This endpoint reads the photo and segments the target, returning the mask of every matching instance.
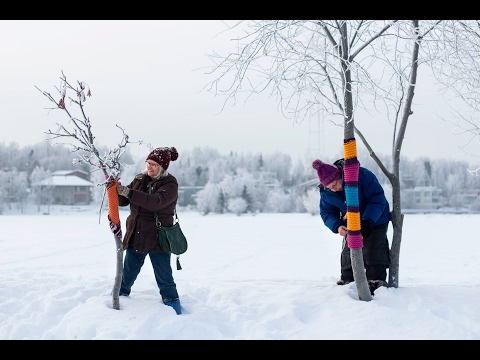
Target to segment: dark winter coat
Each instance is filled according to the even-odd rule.
[[[374,174],[366,168],[360,167],[359,171],[358,186],[358,196],[360,216],[361,220],[369,220],[372,224],[374,228],[389,222],[390,218],[390,212],[388,200],[386,199],[383,188]],[[347,226],[345,216],[347,211],[345,189],[335,193],[319,184],[320,192],[320,214],[325,225],[334,233],[338,233],[338,227],[342,225]],[[333,164],[337,166],[343,171],[343,161],[339,160]],[[342,180],[343,185],[344,187],[344,180]]]
[[[129,193],[129,198],[119,195],[119,206],[125,206],[130,205],[130,213],[126,220],[126,232],[123,241],[123,249],[126,250],[129,246],[133,246],[134,251],[139,253],[152,252],[161,252],[158,237],[158,233],[154,216],[154,211],[156,211],[162,226],[173,226],[173,220],[174,212],[178,198],[178,184],[177,179],[169,173],[166,177],[154,180],[146,174],[137,174],[134,179],[127,187],[131,189]],[[148,194],[148,183],[152,183],[152,193]]]

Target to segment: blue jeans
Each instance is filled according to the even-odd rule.
[[[128,296],[135,281],[144,263],[145,257],[148,254],[153,268],[155,277],[163,302],[167,302],[175,300],[179,298],[174,280],[173,278],[170,260],[172,254],[163,252],[155,253],[135,253],[132,247],[128,247],[125,255],[121,286],[119,294],[123,296]]]

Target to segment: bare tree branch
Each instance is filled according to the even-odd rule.
[[[90,89],[86,83],[77,80],[77,87],[73,87],[67,80],[63,72],[60,78],[62,83],[58,90],[60,97],[58,101],[48,92],[40,90],[36,85],[37,89],[52,102],[57,106],[54,110],[59,109],[64,111],[70,120],[68,122],[69,128],[62,124],[57,123],[57,129],[53,131],[49,129],[46,134],[50,136],[46,140],[65,139],[65,141],[56,143],[70,146],[71,152],[76,153],[77,159],[72,160],[74,164],[81,164],[86,163],[97,169],[101,170],[106,177],[106,181],[100,185],[105,185],[112,179],[116,179],[124,165],[120,162],[121,157],[126,150],[127,145],[130,143],[129,138],[122,127],[115,125],[122,131],[122,137],[116,148],[111,148],[108,152],[102,155],[99,153],[94,143],[95,139],[92,132],[92,126],[90,120],[86,115],[84,109],[84,104],[86,100],[86,96],[90,97],[91,93]],[[81,119],[74,117],[69,111],[66,106],[65,99],[69,90],[74,92],[75,97],[68,97],[71,104],[77,105],[82,115]]]

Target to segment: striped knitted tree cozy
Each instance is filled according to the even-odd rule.
[[[344,139],[344,175],[347,210],[346,219],[347,217],[347,239],[348,247],[352,249],[359,249],[363,247],[363,239],[361,233],[361,227],[359,206],[358,193],[358,178],[360,165],[357,156],[356,138],[350,138],[348,139]]]
[[[119,207],[117,189],[118,182],[115,180],[111,180],[107,185],[107,190],[106,188],[107,193],[108,205],[108,217],[110,229],[115,236],[121,241],[123,236],[121,229],[121,223],[119,215]]]

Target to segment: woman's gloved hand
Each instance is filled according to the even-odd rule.
[[[118,194],[123,196],[127,198],[128,198],[128,193],[129,195],[130,189],[128,187],[124,186],[119,182],[117,184],[117,192]]]

